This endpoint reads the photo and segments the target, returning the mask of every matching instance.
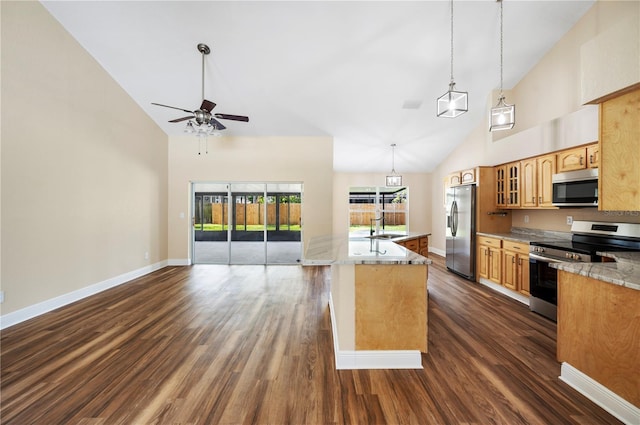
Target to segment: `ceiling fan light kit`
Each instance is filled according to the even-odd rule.
[[[201,92],[202,102],[199,108],[192,111],[187,109],[156,103],[151,103],[154,105],[179,110],[192,115],[171,120],[169,122],[174,123],[188,121],[184,130],[185,133],[194,135],[200,138],[210,136],[217,137],[221,135],[220,130],[227,128],[216,119],[222,119],[245,122],[250,121],[247,116],[225,114],[219,113],[212,114],[212,111],[216,104],[204,98],[205,55],[210,54],[210,49],[205,43],[200,43],[196,46],[202,57],[202,69]]]
[[[505,97],[503,93],[503,4],[502,0],[497,0],[500,4],[500,95],[497,105],[491,109],[490,116],[490,132],[511,129],[515,126],[515,105],[505,103]]]
[[[453,76],[453,0],[450,0],[450,27],[451,31],[450,44],[451,53],[450,58],[450,80],[449,89],[447,92],[437,99],[437,116],[440,117],[454,118],[468,111],[468,92],[455,91],[455,84]]]

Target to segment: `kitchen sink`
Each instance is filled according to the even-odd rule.
[[[375,235],[367,236],[367,238],[374,239],[392,239],[402,237],[407,235],[397,234],[377,234],[379,235]]]

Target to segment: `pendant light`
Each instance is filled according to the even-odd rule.
[[[490,120],[490,132],[511,129],[515,126],[515,105],[510,105],[505,102],[505,98],[503,92],[503,4],[502,0],[497,0],[500,4],[500,95],[497,105],[491,109]]]
[[[453,74],[453,0],[450,0],[450,33],[451,31],[450,46],[451,53],[450,60],[450,78],[449,89],[447,92],[437,99],[437,117],[443,117],[454,118],[468,111],[468,92],[455,91],[455,84]]]
[[[395,168],[395,151],[396,143],[391,144],[392,150],[392,168],[391,175],[386,175],[386,187],[393,187],[402,186],[402,176],[396,173]]]

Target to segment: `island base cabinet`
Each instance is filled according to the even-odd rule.
[[[356,350],[418,350],[427,353],[427,265],[355,265],[355,340]]]
[[[640,326],[640,291],[559,270],[558,279],[557,361],[567,363],[606,387],[619,396],[636,406],[640,406]]]

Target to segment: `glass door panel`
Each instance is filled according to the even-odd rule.
[[[301,229],[302,183],[268,183],[267,188],[266,204],[267,220],[267,264],[295,264],[299,262],[302,256]]]
[[[197,264],[227,264],[229,260],[228,235],[228,185],[211,183],[194,183],[192,187],[193,191],[193,245],[192,249],[193,255],[193,262]]]
[[[229,264],[266,264],[266,251],[265,236],[266,232],[265,183],[231,183],[230,188],[230,211],[231,235]]]

